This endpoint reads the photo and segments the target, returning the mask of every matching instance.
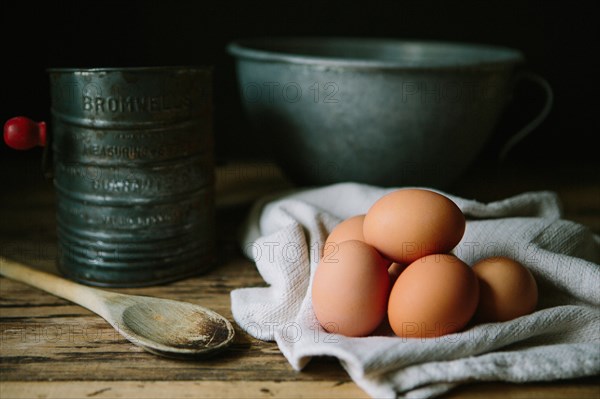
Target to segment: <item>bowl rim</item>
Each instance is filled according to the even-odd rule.
[[[311,65],[329,67],[348,67],[364,69],[456,69],[490,67],[503,67],[524,62],[524,57],[521,51],[508,47],[485,44],[451,41],[400,39],[394,38],[338,37],[301,36],[290,37],[266,37],[244,38],[232,41],[227,45],[226,49],[229,54],[239,59],[247,59],[256,61]],[[402,46],[413,52],[419,49],[444,49],[448,51],[469,51],[480,54],[480,59],[447,60],[441,57],[435,60],[399,60],[330,56],[297,53],[273,49],[273,45],[330,45],[335,44],[346,44],[357,43],[361,45],[386,46]]]
[[[46,68],[46,73],[80,73],[84,74],[88,73],[115,72],[121,72],[125,73],[130,72],[189,72],[212,72],[214,68],[212,65],[150,65],[148,66],[132,66],[120,67],[116,66],[102,67],[52,67]]]

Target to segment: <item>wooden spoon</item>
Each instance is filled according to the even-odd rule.
[[[0,257],[0,275],[25,283],[85,307],[108,321],[120,334],[133,343],[152,353],[163,356],[179,358],[196,357],[204,357],[222,349],[232,342],[234,335],[234,329],[230,322],[219,314],[209,309],[189,303],[159,298],[120,294],[78,284],[51,274],[39,271],[14,261]]]

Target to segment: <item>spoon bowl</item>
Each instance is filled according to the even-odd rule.
[[[121,315],[121,332],[127,339],[150,352],[167,357],[204,357],[212,354],[230,343],[234,336],[234,329],[228,321],[216,312],[200,306],[172,300],[146,297],[131,297],[126,298],[133,303],[125,308]]]
[[[226,318],[210,309],[194,304],[167,299],[116,293],[85,286],[66,280],[51,274],[42,272],[0,256],[0,275],[25,283],[80,305],[94,312],[106,320],[123,336],[134,344],[154,354],[174,358],[200,358],[207,357],[225,348],[232,342],[235,335],[233,326]]]

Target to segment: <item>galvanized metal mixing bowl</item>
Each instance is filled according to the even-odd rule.
[[[372,39],[324,38],[266,38],[242,40],[229,44],[228,51],[235,57],[240,92],[244,107],[253,126],[271,148],[273,155],[288,175],[299,184],[318,185],[346,181],[353,181],[385,186],[400,185],[420,185],[444,187],[456,179],[474,160],[492,133],[511,92],[515,66],[524,59],[519,51],[507,48],[470,44]]]

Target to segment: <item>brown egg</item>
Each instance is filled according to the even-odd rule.
[[[411,338],[428,337],[436,337],[459,331],[468,323],[475,311],[478,303],[479,293],[477,278],[469,266],[453,255],[443,254],[433,254],[417,260],[408,266],[397,279],[391,291],[388,306],[388,314],[389,322],[395,334],[401,337]]]
[[[385,257],[399,263],[408,264],[428,254],[445,253],[453,249],[459,242],[464,234],[465,226],[465,217],[457,205],[445,196],[428,190],[416,189],[401,189],[388,194],[381,198],[371,207],[366,215],[363,225],[363,233],[366,242],[372,245]]]
[[[519,263],[506,257],[490,257],[477,262],[473,267],[473,271],[478,277],[480,289],[480,298],[475,320],[483,322],[507,321],[533,312],[537,304],[538,296],[537,284],[529,270]]]
[[[324,245],[323,252],[323,256],[328,256],[333,252],[337,250],[336,246],[343,241],[354,240],[364,241],[363,230],[363,222],[366,215],[357,215],[347,219],[338,224],[330,233]]]
[[[338,243],[336,254],[322,258],[315,273],[312,289],[312,301],[315,314],[319,322],[327,331],[355,337],[367,335],[377,328],[385,317],[390,287],[387,269],[390,262],[385,259],[371,246],[361,241],[355,240]]]

